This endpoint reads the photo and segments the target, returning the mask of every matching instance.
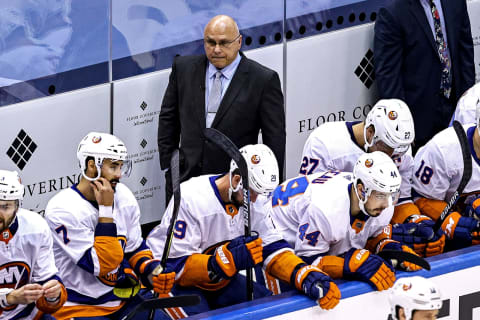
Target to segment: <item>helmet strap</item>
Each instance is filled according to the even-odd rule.
[[[90,181],[94,181],[100,178],[101,174],[101,165],[97,163],[96,159],[94,159],[96,168],[97,170],[97,176],[94,178],[88,177],[86,173],[87,168],[82,172],[82,176],[87,180]],[[101,162],[102,164],[103,162],[103,158]]]
[[[376,141],[376,139],[375,133],[372,137],[372,141],[370,142],[368,141],[367,136],[367,131],[368,127],[373,126],[374,125],[369,125],[367,128],[366,124],[363,131],[364,135],[364,142],[365,140],[364,148],[365,152],[368,152],[368,148],[372,146],[373,146]]]
[[[355,187],[354,187],[356,195],[359,201],[359,207],[362,212],[367,215],[370,216],[366,210],[365,207],[365,203],[367,202],[370,195],[372,191],[371,189],[367,189],[363,183],[364,190],[362,193],[362,194],[364,197],[364,199],[361,198],[357,188],[358,182],[355,182]]]

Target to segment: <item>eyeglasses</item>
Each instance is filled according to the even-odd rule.
[[[218,45],[221,49],[229,48],[231,44],[237,40],[241,35],[242,34],[238,34],[238,36],[234,39],[230,41],[226,40],[222,40],[218,42],[217,42],[212,39],[204,39],[204,44],[210,48],[214,48]]]

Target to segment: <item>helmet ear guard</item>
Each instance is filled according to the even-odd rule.
[[[413,118],[407,105],[402,100],[396,99],[382,99],[377,102],[367,115],[364,127],[364,137],[365,143],[364,148],[367,153],[369,148],[376,144],[379,140],[383,142],[388,146],[394,149],[396,154],[402,154],[406,152],[413,141],[415,136]],[[369,143],[367,138],[367,129],[372,126],[375,133]]]
[[[367,202],[373,191],[388,194],[388,204],[389,206],[393,205],[398,197],[401,181],[401,177],[397,167],[391,158],[383,152],[377,151],[370,153],[365,153],[360,156],[355,165],[353,171],[354,190],[359,201],[359,205],[362,212],[369,215],[365,208],[365,203]],[[363,198],[360,195],[357,186],[360,182],[363,186],[362,194]]]
[[[397,307],[400,307],[404,309],[405,315],[407,320],[411,320],[413,316],[414,311],[419,310],[439,310],[442,306],[441,294],[435,283],[428,279],[418,276],[411,277],[399,278],[390,290],[389,295],[390,306],[393,319],[398,320]]]
[[[89,181],[93,181],[97,179],[101,176],[101,171],[104,160],[109,159],[113,161],[123,161],[122,170],[122,176],[129,176],[132,166],[131,161],[126,159],[127,157],[127,150],[123,142],[115,136],[105,133],[91,132],[81,140],[77,149],[77,158],[82,172],[82,176]],[[94,178],[88,177],[86,173],[87,167],[87,158],[92,157],[95,163],[97,170],[97,176]]]
[[[255,193],[260,194],[267,195],[272,192],[277,186],[279,182],[279,171],[277,161],[274,154],[269,147],[263,144],[256,144],[254,145],[246,145],[239,150],[247,163],[249,181],[249,186]],[[230,183],[229,194],[231,200],[231,194],[238,191],[243,188],[243,184],[241,180],[234,190],[232,186],[232,179],[235,171],[238,167],[235,161],[231,160],[230,167]]]

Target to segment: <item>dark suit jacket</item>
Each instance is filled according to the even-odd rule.
[[[230,160],[226,154],[204,138],[203,132],[206,127],[205,108],[205,76],[208,63],[206,56],[180,56],[174,60],[168,86],[164,96],[159,117],[158,142],[162,170],[169,167],[171,152],[180,145],[181,157],[181,181],[200,175],[227,172],[229,168]],[[279,78],[277,73],[247,58],[242,53],[242,58],[227,90],[224,95],[215,118],[211,126],[225,134],[240,148],[245,145],[258,143],[258,134],[261,129],[264,144],[271,148],[277,158],[282,178],[286,139],[284,104]]]
[[[380,98],[398,98],[404,100],[410,108],[415,122],[416,140],[424,142],[433,136],[440,127],[447,127],[459,97],[470,87],[474,84],[475,78],[473,43],[468,15],[465,0],[441,0],[452,67],[451,71],[453,83],[451,98],[447,103],[447,108],[441,106],[448,100],[443,99],[440,91],[441,71],[441,65],[433,35],[423,8],[418,0],[387,0],[384,8],[380,8],[375,25],[374,52],[374,61],[378,90]]]

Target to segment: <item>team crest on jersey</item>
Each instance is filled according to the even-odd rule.
[[[225,208],[227,215],[231,216],[232,218],[233,219],[235,215],[239,214],[238,213],[238,209],[232,204],[227,204],[226,203]]]
[[[373,160],[369,158],[370,159],[366,159],[365,162],[365,166],[368,168],[372,167],[374,162],[373,161]]]
[[[256,155],[252,155],[251,160],[251,161],[253,164],[257,164],[259,163],[261,159],[260,160],[260,156]]]
[[[13,261],[15,262],[11,262],[4,264],[0,265],[0,286],[6,288],[19,288],[28,283],[30,275],[30,267],[26,263],[18,261]]]
[[[396,120],[398,116],[397,112],[392,110],[392,112],[391,110],[388,114],[388,118],[391,120]]]
[[[411,289],[412,288],[412,284],[410,282],[407,286],[407,284],[403,284],[402,289],[405,291],[407,291]]]
[[[102,140],[101,136],[95,136],[92,138],[92,142],[96,144],[98,143]]]

